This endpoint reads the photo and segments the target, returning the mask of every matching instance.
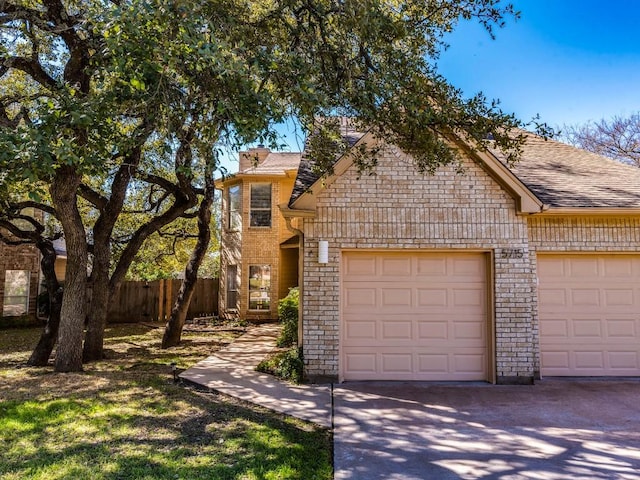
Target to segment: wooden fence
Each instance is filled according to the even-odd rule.
[[[168,317],[179,290],[182,281],[173,279],[148,282],[133,281],[123,282],[112,303],[109,310],[109,322],[117,323],[122,322],[157,321],[165,321]],[[193,297],[187,315],[187,319],[218,314],[218,279],[198,279]]]

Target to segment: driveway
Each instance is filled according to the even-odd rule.
[[[532,386],[497,386],[482,384],[435,384],[400,382],[346,383],[334,387],[334,447],[335,479],[365,480],[380,479],[435,479],[530,479],[553,480],[582,479],[619,479],[640,480],[640,380],[554,380],[543,380]]]

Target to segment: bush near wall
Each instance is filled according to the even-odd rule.
[[[298,322],[299,288],[292,288],[287,296],[283,299],[279,301],[278,308],[279,319],[282,324],[282,330],[277,342],[278,347],[287,349],[270,356],[261,362],[256,368],[257,371],[271,374],[294,383],[302,383],[304,368],[302,349],[297,346],[298,342]]]
[[[277,347],[287,347],[296,346],[298,343],[298,319],[299,297],[299,289],[297,288],[291,288],[288,295],[279,301],[278,310],[279,319],[282,324],[282,331],[277,341]]]

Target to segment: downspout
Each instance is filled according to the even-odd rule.
[[[304,235],[303,231],[292,226],[292,217],[286,216],[285,219],[287,229],[291,232],[298,236],[298,246],[299,250],[298,267],[298,284],[299,294],[298,317],[298,347],[303,347],[303,324],[302,320],[303,304],[303,283],[302,279],[304,278],[303,272],[304,266]]]

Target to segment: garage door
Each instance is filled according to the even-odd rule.
[[[452,380],[487,380],[487,314],[486,259],[483,254],[424,253],[420,254],[347,252],[343,255],[342,276],[341,374],[344,380],[422,380],[429,381]]]
[[[640,376],[640,255],[538,255],[541,374],[550,376]]]

